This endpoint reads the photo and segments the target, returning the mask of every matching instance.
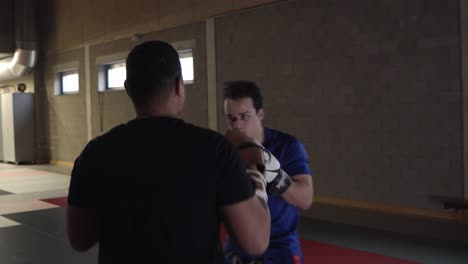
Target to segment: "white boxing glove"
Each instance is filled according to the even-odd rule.
[[[264,152],[265,164],[265,176],[267,184],[267,192],[269,195],[280,196],[289,188],[292,183],[292,179],[285,171],[281,169],[281,164],[273,154],[265,148],[263,147]]]

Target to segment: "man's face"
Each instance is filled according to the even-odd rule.
[[[254,107],[253,101],[249,96],[244,98],[236,99],[237,100],[229,99],[225,99],[224,104],[224,109],[226,121],[228,129],[238,129],[244,133],[248,136],[253,137],[262,126],[263,114],[263,109],[261,109],[257,112]]]

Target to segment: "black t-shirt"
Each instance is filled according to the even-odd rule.
[[[242,201],[254,195],[254,190],[245,171],[245,166],[239,155],[232,146],[221,134],[186,123],[180,119],[161,117],[149,117],[136,119],[116,127],[107,133],[91,141],[76,160],[72,173],[68,201],[70,205],[80,208],[88,208],[94,211],[98,217],[99,263],[224,263],[219,238],[220,217],[219,213],[222,206]]]

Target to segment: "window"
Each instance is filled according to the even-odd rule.
[[[124,90],[124,83],[126,79],[126,68],[125,59],[128,54],[126,53],[118,53],[107,56],[97,57],[96,62],[98,65],[98,91],[101,92]],[[193,51],[192,49],[181,48],[178,52],[182,70],[182,75],[184,80],[184,84],[192,84],[194,81],[194,74]]]
[[[60,79],[60,93],[58,94],[69,94],[78,93],[79,91],[79,75],[77,70],[71,70],[69,71],[64,71],[59,73]]]
[[[178,51],[181,64],[183,80],[184,80],[184,84],[192,84],[194,81],[194,70],[193,57],[193,53],[191,49],[187,50],[184,50]]]
[[[124,82],[126,79],[126,70],[124,61],[119,63],[117,63],[106,65],[106,78],[107,82],[106,89],[124,89]]]
[[[54,95],[58,96],[62,95],[75,94],[79,94],[79,70],[80,66],[78,61],[71,61],[66,63],[54,65],[53,68],[54,76],[53,74],[54,84]]]
[[[120,92],[124,90],[124,83],[126,79],[126,74],[125,61],[128,55],[128,51],[124,51],[96,57],[95,62],[97,67],[98,81],[98,92],[105,92],[118,91]]]

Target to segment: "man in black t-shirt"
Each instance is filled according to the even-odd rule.
[[[189,124],[179,118],[183,108],[185,96],[178,53],[169,44],[159,41],[151,41],[136,46],[130,53],[126,61],[127,73],[125,88],[135,107],[137,118],[115,128],[89,142],[75,162],[70,183],[67,212],[67,232],[71,246],[78,251],[85,251],[99,243],[99,263],[224,263],[219,238],[220,223],[224,222],[230,234],[248,252],[254,255],[261,255],[268,245],[270,228],[270,219],[266,200],[265,183],[262,174],[254,170],[261,167],[254,164],[263,162],[241,160],[240,155],[226,138],[216,132]],[[251,169],[246,174],[246,165]]]

